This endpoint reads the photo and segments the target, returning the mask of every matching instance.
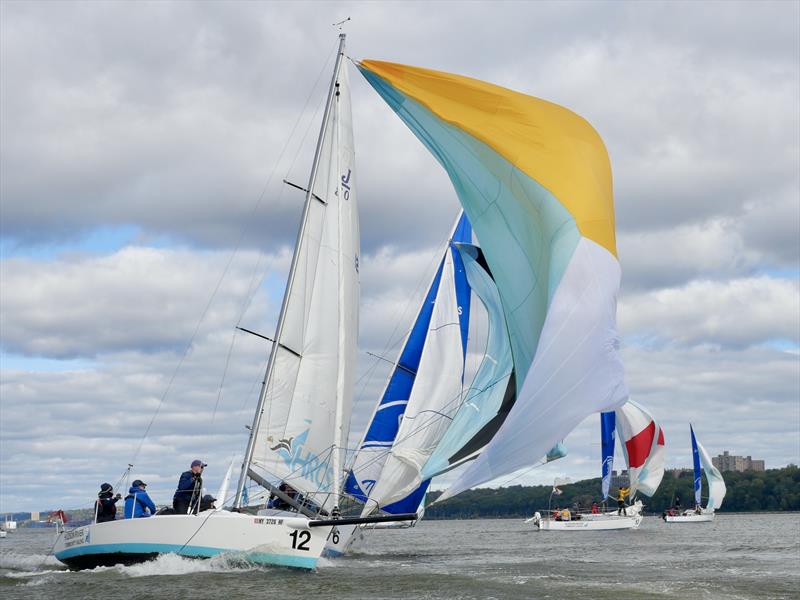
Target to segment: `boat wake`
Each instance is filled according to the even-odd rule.
[[[241,572],[265,569],[234,555],[220,555],[207,559],[192,559],[173,554],[164,554],[151,561],[129,566],[118,565],[113,567],[99,567],[91,571],[116,571],[125,576],[132,577],[171,576],[201,573]]]
[[[0,555],[0,569],[12,571],[18,576],[22,573],[38,574],[55,570],[64,570],[67,568],[52,555],[36,554],[22,554],[14,552],[2,552]]]
[[[261,565],[256,565],[237,555],[220,555],[207,559],[192,559],[173,554],[163,554],[153,560],[129,566],[121,565],[102,567],[76,572],[70,571],[51,555],[4,553],[0,556],[0,569],[7,571],[2,576],[14,579],[34,579],[26,585],[37,585],[54,575],[76,575],[109,574],[116,573],[123,576],[134,578],[160,576],[177,576],[201,573],[231,573],[269,569]]]

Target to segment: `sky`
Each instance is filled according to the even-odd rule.
[[[468,75],[564,105],[589,120],[607,144],[613,170],[619,256],[623,273],[617,316],[630,395],[652,411],[666,432],[669,468],[691,466],[689,422],[712,456],[724,451],[765,459],[768,469],[800,462],[800,3],[796,2],[428,2],[226,2],[1,2],[0,12],[0,512],[88,507],[102,482],[118,483],[130,462],[158,503],[169,503],[180,472],[196,457],[209,463],[205,480],[214,488],[235,454],[243,452],[269,347],[265,340],[235,331],[236,325],[273,335],[304,198],[281,180],[306,183],[338,34],[333,24],[347,18],[348,57],[382,59]],[[351,73],[362,238],[359,367],[350,439],[356,444],[388,375],[388,364],[367,352],[394,359],[458,209],[458,200],[442,168],[353,69]],[[503,478],[490,485],[551,483],[554,476],[593,477],[599,473],[599,419],[594,414],[567,437],[568,457],[541,468]],[[474,327],[470,365],[480,360],[481,328]]]

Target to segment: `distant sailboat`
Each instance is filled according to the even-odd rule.
[[[719,470],[714,466],[710,456],[706,450],[697,440],[692,426],[690,426],[693,460],[695,508],[686,510],[680,514],[671,514],[667,512],[662,516],[667,523],[686,523],[709,522],[714,520],[715,511],[721,507],[726,491],[724,480]],[[709,490],[706,506],[702,508],[702,474],[704,470]]]
[[[633,501],[637,492],[652,497],[664,475],[664,437],[661,428],[647,411],[635,402],[630,400],[616,411],[601,413],[601,438],[602,458],[601,462],[602,482],[602,494],[604,502],[610,497],[616,434],[616,424],[620,423],[621,443],[628,467],[630,486],[627,490],[618,490],[617,494],[623,493]],[[633,529],[641,525],[643,504],[639,499],[624,508],[593,513],[586,511],[578,515],[570,514],[568,519],[556,519],[549,513],[544,518],[538,511],[531,521],[542,530],[562,530],[577,531]]]

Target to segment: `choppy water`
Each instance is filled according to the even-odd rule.
[[[324,561],[315,573],[231,564],[221,557],[200,562],[171,555],[140,565],[69,573],[47,554],[54,539],[51,532],[21,529],[0,540],[0,596],[7,600],[14,598],[103,599],[107,598],[225,600],[236,598],[320,598],[341,600],[371,598],[460,599],[599,598],[628,599],[645,598],[800,598],[800,514],[772,515],[719,515],[713,524],[667,525],[655,517],[646,517],[639,530],[615,532],[540,532],[518,520],[428,521],[411,530],[373,531],[353,555],[334,561]]]

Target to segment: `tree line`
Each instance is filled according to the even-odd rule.
[[[510,518],[530,517],[534,511],[548,508],[553,486],[526,486],[516,485],[497,489],[482,488],[471,490],[428,508],[425,514],[425,519]],[[720,512],[783,511],[800,511],[800,468],[793,465],[780,469],[772,469],[762,472],[724,472],[727,492]],[[645,512],[658,514],[674,505],[676,497],[680,498],[682,507],[690,507],[694,505],[693,474],[691,470],[681,472],[676,476],[671,472],[666,473],[656,493],[652,498],[643,497]],[[552,495],[552,507],[572,507],[576,502],[583,508],[588,509],[594,501],[600,503],[601,491],[601,481],[599,477],[561,486],[561,495]],[[430,492],[428,496],[428,504],[434,501],[442,492]],[[703,477],[703,491],[704,505],[707,492],[706,481]],[[614,508],[617,502],[610,500],[609,504]],[[611,495],[616,495],[616,489],[611,489]]]

